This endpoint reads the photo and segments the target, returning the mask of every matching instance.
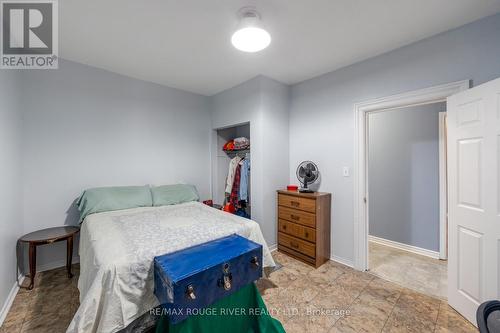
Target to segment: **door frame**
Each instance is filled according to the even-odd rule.
[[[439,259],[443,260],[447,259],[447,241],[448,237],[447,232],[448,204],[447,206],[447,157],[446,116],[447,112],[439,112],[439,228],[440,232],[439,243]]]
[[[355,153],[354,176],[354,268],[364,271],[368,269],[368,205],[367,160],[368,153],[367,146],[368,131],[367,122],[367,117],[370,112],[380,112],[404,107],[422,105],[440,102],[445,102],[447,97],[470,88],[470,80],[463,80],[446,84],[376,99],[354,104],[355,128]]]

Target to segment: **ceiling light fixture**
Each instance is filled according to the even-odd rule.
[[[252,7],[245,7],[239,10],[240,22],[237,31],[232,36],[231,41],[234,47],[239,50],[252,53],[260,51],[268,47],[271,42],[271,36],[261,25],[261,18],[259,13]]]

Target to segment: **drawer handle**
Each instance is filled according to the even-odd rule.
[[[300,206],[300,202],[292,201],[291,200],[291,205],[295,207],[299,207]]]
[[[296,220],[300,220],[300,216],[295,215],[291,215],[291,219]]]
[[[289,244],[294,248],[299,248],[299,244],[292,242]]]
[[[307,232],[305,232],[305,237],[309,238],[307,237],[309,237],[309,233]]]
[[[282,227],[283,230],[286,230],[287,228],[286,224],[285,226],[284,224]]]

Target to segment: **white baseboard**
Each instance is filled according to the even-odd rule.
[[[369,235],[368,238],[369,241],[383,245],[395,248],[401,250],[429,257],[435,259],[441,258],[439,252],[434,251],[418,247],[397,242],[381,238],[375,236]]]
[[[350,260],[336,256],[336,255],[331,254],[330,259],[331,260],[347,266],[353,268],[354,266],[354,264],[352,260]]]
[[[41,265],[37,265],[37,273],[46,271],[66,266],[66,259],[62,259],[62,260],[55,261],[47,263]],[[72,260],[72,264],[80,263],[79,262],[79,256],[74,256]]]
[[[18,292],[20,288],[19,286],[23,283],[25,276],[19,275],[18,279],[12,288],[0,312],[0,327],[1,327],[9,311]],[[37,273],[46,271],[66,266],[66,259],[51,262],[41,265],[37,265]],[[79,256],[74,256],[71,263],[79,263]]]
[[[18,278],[19,283],[16,281],[11,290],[7,298],[4,303],[0,312],[0,327],[2,326],[12,305],[17,294],[19,290],[19,286],[23,283],[24,278],[21,274]]]
[[[268,246],[268,247],[271,253],[272,252],[273,252],[277,250],[277,244],[275,244]]]

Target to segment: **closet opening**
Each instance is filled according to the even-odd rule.
[[[215,158],[213,165],[215,173],[213,179],[213,190],[214,206],[234,214],[251,219],[251,146],[250,123],[245,123],[213,130],[216,137],[214,147]]]

